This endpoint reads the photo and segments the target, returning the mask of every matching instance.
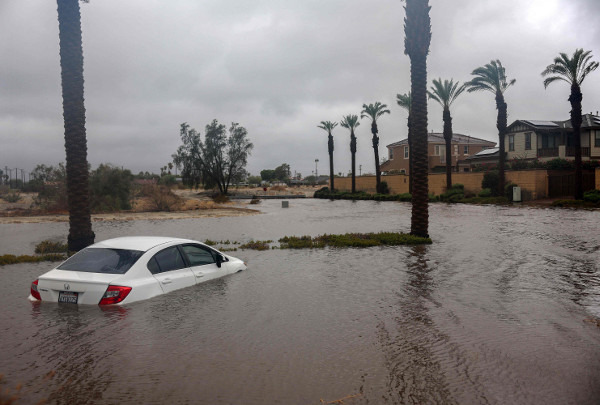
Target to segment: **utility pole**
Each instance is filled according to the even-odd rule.
[[[319,159],[315,159],[315,177],[319,178],[318,177],[318,165]]]
[[[359,165],[359,176],[361,176],[362,170],[362,165]]]

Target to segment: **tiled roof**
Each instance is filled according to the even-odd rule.
[[[495,145],[495,142],[490,141],[461,134],[457,133],[453,133],[452,140],[454,142],[463,143],[478,144],[482,144],[487,146],[491,145]],[[428,135],[428,143],[445,143],[443,133],[437,133],[429,132]],[[387,145],[388,148],[396,146],[399,146],[408,144],[408,139],[403,139],[403,140]]]
[[[517,120],[512,123],[509,128],[518,123],[522,123],[527,125],[535,129],[543,130],[562,129],[571,129],[572,127],[570,119],[562,121],[553,121],[531,120]],[[581,128],[589,128],[600,127],[600,116],[591,114],[583,114],[582,117],[582,123]]]

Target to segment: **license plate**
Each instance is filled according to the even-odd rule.
[[[78,298],[78,292],[60,291],[59,294],[58,302],[61,303],[66,303],[77,304]]]

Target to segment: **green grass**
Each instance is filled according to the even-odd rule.
[[[274,242],[271,240],[259,241],[255,241],[251,240],[251,241],[245,244],[240,245],[239,248],[241,249],[260,250],[258,251],[269,250],[270,248],[269,243],[270,243]]]
[[[428,244],[432,243],[431,238],[424,238],[402,233],[388,232],[381,232],[377,233],[354,233],[325,235],[321,235],[316,237],[304,236],[299,237],[293,236],[287,236],[279,240],[281,249],[296,249],[315,248],[334,247],[338,248],[345,247],[362,247],[385,246]]]
[[[0,256],[0,266],[13,264],[24,263],[31,263],[47,261],[61,261],[66,260],[67,256],[64,254],[58,254],[55,253],[51,254],[47,254],[39,256],[23,255],[18,256],[9,254],[7,254]]]

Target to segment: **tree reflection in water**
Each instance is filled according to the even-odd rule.
[[[429,313],[430,305],[437,305],[432,299],[432,294],[435,288],[435,281],[432,275],[432,269],[428,263],[426,246],[415,246],[410,249],[406,258],[408,282],[398,290],[398,301],[387,321],[382,321],[378,327],[379,340],[382,346],[388,371],[387,392],[383,397],[387,403],[404,404],[442,403],[447,404],[455,403],[451,396],[439,359],[436,355],[436,347],[447,344],[449,339],[437,329]]]

